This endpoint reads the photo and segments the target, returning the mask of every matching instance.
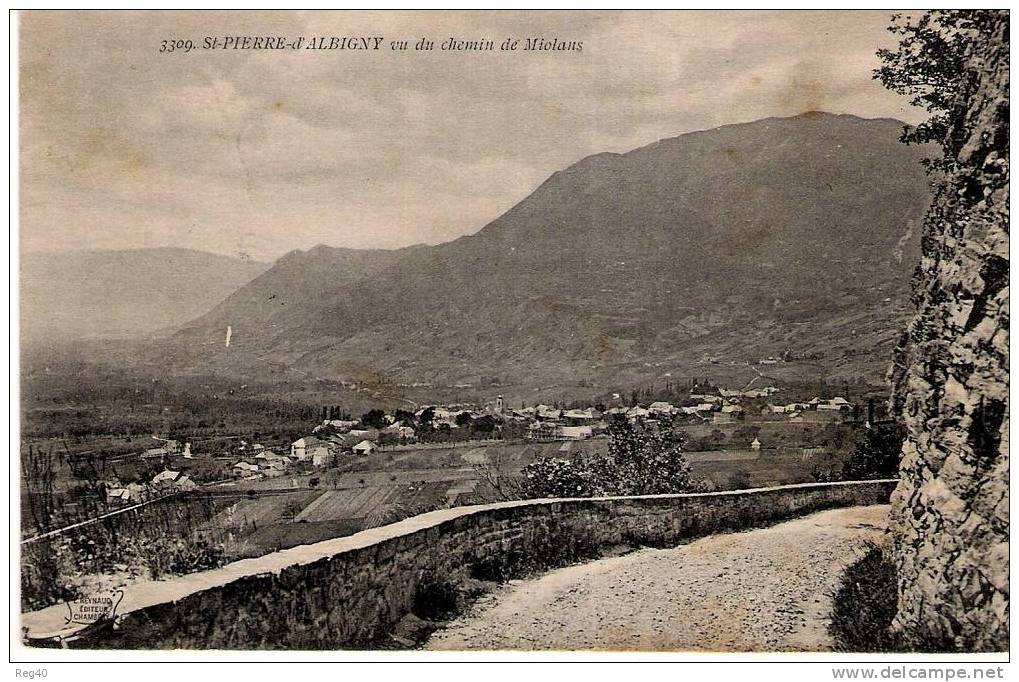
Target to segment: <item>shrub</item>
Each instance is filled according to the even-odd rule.
[[[573,460],[544,457],[523,468],[523,497],[528,498],[557,497],[590,497],[603,493],[603,487],[592,467],[590,462],[580,458]]]
[[[881,549],[872,546],[863,557],[846,570],[833,600],[833,610],[828,628],[836,651],[851,652],[888,652],[898,650],[897,639],[891,629],[897,606],[896,572],[894,567]]]
[[[420,584],[415,592],[412,613],[422,619],[433,621],[450,619],[458,613],[460,597],[459,591],[455,585],[447,581],[437,581]]]
[[[637,495],[687,492],[693,488],[689,465],[682,451],[683,439],[681,435],[668,431],[659,432],[644,428],[638,428],[626,422],[614,422],[608,429],[610,440],[608,457],[581,457],[571,460],[556,458],[541,458],[523,468],[523,493],[525,497],[588,497],[602,495]]]

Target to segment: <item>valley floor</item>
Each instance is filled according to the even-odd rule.
[[[762,529],[707,537],[672,549],[648,549],[557,570],[537,578],[512,582],[478,601],[468,613],[431,637],[425,648],[443,650],[607,650],[754,652],[832,650],[827,628],[832,598],[844,569],[863,554],[869,542],[883,542],[889,507],[882,505],[825,511]]]

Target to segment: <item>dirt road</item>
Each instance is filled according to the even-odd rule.
[[[670,550],[643,549],[626,555],[560,569],[534,579],[512,582],[483,598],[465,615],[431,637],[425,648],[446,650],[521,649],[684,651],[830,651],[826,625],[833,593],[844,568],[862,554],[867,541],[882,542],[888,514],[887,505],[825,511],[767,528],[703,538]]]

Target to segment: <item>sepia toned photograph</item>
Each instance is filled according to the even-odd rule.
[[[425,660],[490,651],[521,659],[556,654],[784,655],[781,660],[1009,653],[1009,10],[692,11],[301,11],[15,11],[15,230],[12,234],[13,447],[12,654],[39,661],[77,655],[224,652],[252,661],[269,652],[367,652]],[[970,679],[1002,678],[1001,654],[971,669]]]

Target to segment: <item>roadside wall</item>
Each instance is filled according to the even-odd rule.
[[[895,480],[797,485],[764,489],[701,494],[558,500],[533,500],[456,508],[428,513],[385,527],[234,563],[216,570],[130,587],[120,605],[115,628],[108,623],[75,631],[60,628],[61,607],[22,615],[29,644],[82,648],[329,649],[367,647],[380,640],[414,607],[415,597],[435,583],[513,574],[598,555],[601,548],[623,545],[666,547],[695,536],[743,529],[826,508],[887,503]]]

